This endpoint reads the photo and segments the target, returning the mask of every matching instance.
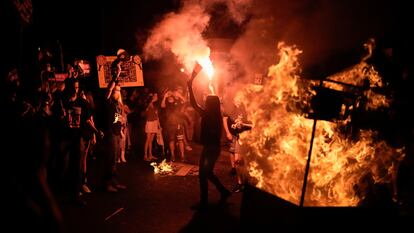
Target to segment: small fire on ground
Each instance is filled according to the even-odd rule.
[[[154,174],[156,174],[164,176],[197,176],[198,174],[198,167],[194,165],[185,163],[172,162],[168,162],[164,159],[161,163],[152,162],[150,165],[154,167]]]

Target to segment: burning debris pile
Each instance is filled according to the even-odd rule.
[[[150,164],[154,169],[154,174],[160,175],[163,176],[197,176],[198,174],[198,167],[194,165],[181,163],[173,162],[168,163],[165,159],[160,163],[153,162]]]
[[[165,159],[160,163],[158,165],[156,162],[152,162],[150,165],[154,167],[154,173],[157,174],[165,175],[173,172],[172,166],[168,163],[167,163]]]
[[[363,61],[347,70],[327,78],[326,81],[310,81],[300,77],[300,68],[297,57],[303,52],[294,46],[287,46],[280,42],[279,47],[280,63],[269,67],[268,79],[263,86],[251,85],[246,87],[242,92],[250,118],[254,125],[254,130],[240,136],[246,151],[247,168],[253,184],[257,187],[298,205],[301,197],[306,165],[312,132],[313,120],[317,115],[312,108],[320,90],[329,90],[336,93],[352,93],[347,103],[345,96],[338,108],[339,113],[336,119],[323,119],[318,121],[316,127],[304,206],[357,206],[366,198],[367,187],[372,184],[391,182],[392,174],[395,170],[396,163],[404,157],[404,148],[393,148],[384,141],[375,130],[358,128],[353,125],[352,113],[357,110],[369,110],[388,107],[389,102],[388,97],[374,90],[382,88],[381,79],[373,67]],[[321,96],[330,98],[329,94]]]

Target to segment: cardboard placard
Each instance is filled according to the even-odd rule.
[[[123,87],[131,87],[144,86],[143,73],[142,65],[140,57],[137,55],[133,55],[129,61],[123,62],[122,66],[122,71],[119,78],[119,84]],[[105,56],[101,55],[96,57],[97,63],[98,74],[99,86],[101,88],[106,88],[108,84],[112,79],[111,70],[111,66],[112,62],[116,59],[116,56]]]
[[[55,73],[55,81],[62,82],[68,77],[68,73]]]

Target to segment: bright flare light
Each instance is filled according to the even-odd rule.
[[[214,73],[214,69],[211,61],[208,57],[204,57],[202,58],[197,60],[197,61],[203,68],[203,69],[207,75],[210,81],[212,80]]]
[[[209,81],[209,86],[210,94],[216,95],[215,94],[214,87],[212,81],[212,79],[214,75],[214,69],[211,61],[209,57],[203,57],[199,59],[197,59],[197,61],[201,66],[208,77]]]

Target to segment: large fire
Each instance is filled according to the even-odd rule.
[[[312,132],[313,120],[302,111],[301,106],[306,105],[310,95],[315,94],[312,88],[312,81],[305,81],[300,76],[300,68],[297,57],[303,52],[294,46],[289,47],[280,42],[279,47],[280,63],[269,67],[268,79],[263,86],[253,85],[248,86],[241,92],[250,119],[254,126],[253,130],[241,134],[241,140],[246,151],[246,163],[251,182],[259,188],[295,204],[299,204],[302,193],[302,187]],[[359,129],[351,138],[343,129],[350,121],[349,117],[336,122],[317,120],[304,206],[357,206],[365,198],[366,190],[364,189],[366,182],[381,183],[390,182],[395,163],[404,156],[403,149],[392,148],[384,141],[380,140],[376,132],[368,129]],[[327,79],[357,86],[369,86],[360,92],[369,99],[364,109],[373,109],[388,106],[388,101],[385,96],[373,92],[374,88],[382,86],[381,79],[373,67],[361,60],[361,63]],[[345,88],[333,82],[325,82],[324,87],[343,90]]]
[[[306,166],[313,128],[312,106],[305,111],[312,101],[312,96],[318,94],[316,86],[340,93],[356,93],[358,99],[341,106],[342,118],[335,121],[317,121],[310,162],[310,170],[304,205],[309,206],[357,206],[365,197],[364,182],[383,183],[389,182],[396,162],[404,156],[403,150],[390,147],[386,142],[381,140],[376,131],[368,129],[356,128],[349,129],[349,125],[352,121],[350,112],[356,110],[368,110],[386,108],[390,101],[379,91],[382,85],[381,78],[372,66],[366,63],[367,56],[362,59],[360,63],[327,79],[319,85],[300,76],[298,57],[302,52],[294,46],[290,47],[279,43],[280,59],[278,64],[269,67],[268,78],[263,86],[251,85],[243,89],[242,95],[254,127],[252,131],[241,134],[241,140],[246,150],[247,169],[256,186],[293,203],[298,204],[301,198]],[[210,49],[203,36],[211,17],[204,5],[197,1],[185,1],[179,11],[167,14],[152,31],[144,47],[145,58],[160,58],[168,51],[173,53],[186,70],[191,70],[197,61],[209,78],[210,92],[214,93],[212,79],[214,71],[210,57]],[[372,51],[373,40],[366,44],[368,51]]]

